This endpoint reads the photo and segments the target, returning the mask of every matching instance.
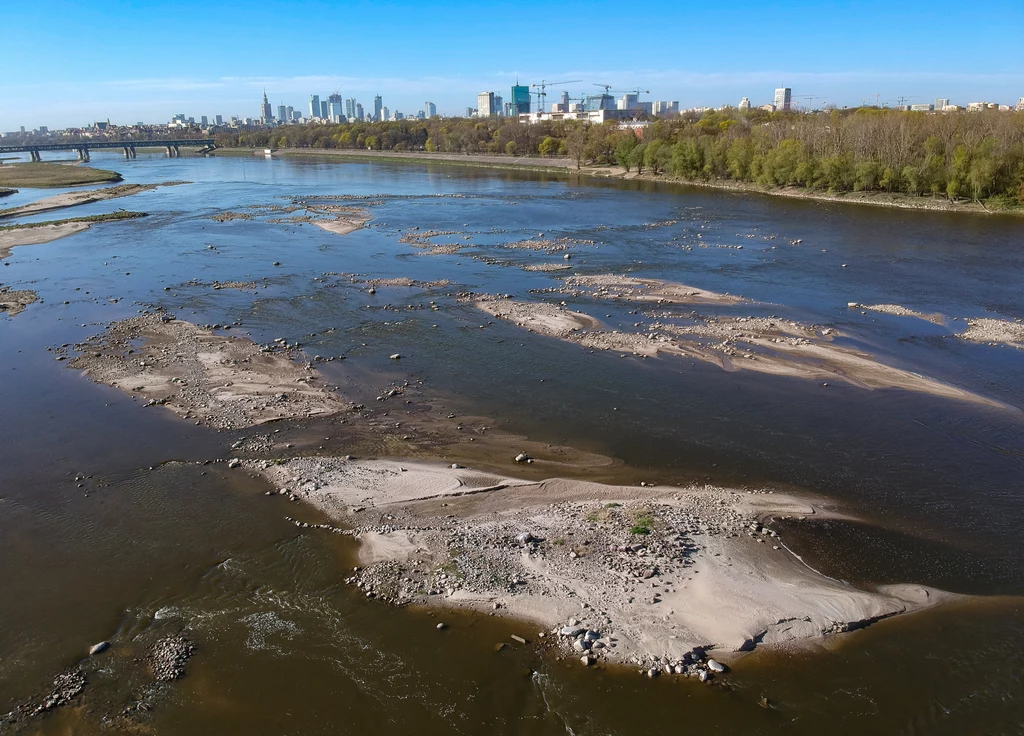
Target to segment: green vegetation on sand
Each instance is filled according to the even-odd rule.
[[[123,177],[117,172],[83,166],[43,162],[45,163],[26,163],[0,166],[0,187],[9,187],[46,188],[121,181]]]
[[[131,219],[145,217],[149,213],[120,210],[116,212],[41,222],[37,222],[0,226],[0,232],[74,223],[90,223]]]

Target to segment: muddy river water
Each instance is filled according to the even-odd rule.
[[[74,216],[128,209],[149,212],[145,219],[101,224],[60,241],[16,247],[0,267],[0,285],[35,291],[41,300],[0,321],[0,715],[45,694],[58,673],[81,665],[88,683],[67,705],[0,727],[12,733],[305,734],[337,733],[614,734],[711,728],[720,733],[1021,733],[1024,720],[1024,550],[1024,349],[960,339],[969,318],[1024,319],[1024,220],[908,211],[734,194],[674,186],[440,166],[241,157],[119,159],[97,153],[93,164],[122,172],[127,183],[192,182],[74,208]],[[214,431],[85,378],[57,355],[115,322],[154,308],[201,325],[227,325],[258,342],[298,342],[307,356],[346,358],[318,364],[325,379],[372,408],[382,389],[406,380],[435,414],[483,417],[504,431],[613,458],[608,477],[624,483],[689,483],[813,493],[855,520],[792,524],[788,544],[817,570],[859,586],[911,581],[966,595],[957,601],[796,649],[753,651],[714,687],[689,679],[645,678],[629,667],[585,668],[509,638],[537,639],[536,626],[488,615],[388,607],[343,584],[355,558],[351,539],[297,526],[285,517],[318,522],[318,512],[267,492],[267,483],[216,462],[254,430]],[[742,302],[681,308],[722,319],[771,316],[838,332],[836,343],[987,400],[979,403],[919,392],[734,369],[677,355],[652,357],[588,349],[487,316],[465,298],[470,292],[567,305],[617,330],[646,330],[659,306],[567,290],[563,279],[573,274],[654,278],[745,298]],[[369,211],[366,227],[340,235],[288,217],[292,201],[315,198]],[[154,685],[145,662],[154,642],[183,631],[197,647],[181,679]],[[343,454],[347,439],[322,425],[286,421],[260,427],[299,446]],[[934,320],[849,307],[897,304]],[[54,193],[24,190],[3,203],[11,207]],[[480,460],[449,446],[435,452],[447,462]],[[103,656],[87,657],[90,644],[111,641]],[[371,284],[367,279],[414,279],[413,285]]]

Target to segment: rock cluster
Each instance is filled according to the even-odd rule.
[[[181,678],[185,673],[185,663],[195,652],[195,646],[189,639],[182,635],[175,635],[160,639],[151,650],[147,658],[150,668],[155,679],[161,682],[168,682]]]

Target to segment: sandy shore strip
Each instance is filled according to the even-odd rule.
[[[565,308],[546,303],[538,303],[522,302],[490,296],[480,296],[473,303],[477,308],[497,318],[507,320],[525,329],[542,334],[565,339],[582,330],[593,330],[602,326],[600,321],[588,315],[571,311]]]
[[[854,302],[850,302],[847,306],[851,309],[866,311],[871,311],[898,316],[904,316],[911,317],[927,321],[943,326],[947,325],[945,317],[940,313],[924,313],[909,309],[900,305],[890,304],[865,305]]]
[[[10,287],[0,286],[0,312],[6,313],[8,317],[13,317],[21,313],[27,306],[36,302],[39,300],[36,292],[29,290],[11,290]]]
[[[957,336],[962,339],[974,342],[985,343],[992,345],[1003,344],[1020,349],[1024,349],[1024,321],[1018,320],[1013,321],[991,318],[978,318],[976,319],[967,319],[968,329]]]
[[[352,406],[322,384],[319,374],[309,362],[302,366],[293,359],[293,352],[286,342],[261,347],[246,337],[229,337],[162,314],[152,314],[131,318],[111,325],[107,331],[75,347],[81,354],[70,361],[71,366],[82,371],[96,381],[116,387],[129,394],[146,400],[148,405],[163,405],[183,418],[217,429],[235,429],[287,418],[305,418],[328,415],[347,410]]]
[[[587,294],[600,298],[619,299],[625,301],[673,304],[706,304],[733,305],[748,302],[742,297],[714,292],[686,285],[650,278],[640,278],[606,274],[585,276],[577,275],[565,279],[566,290],[576,296]]]
[[[662,354],[684,356],[715,364],[728,371],[742,370],[814,380],[827,387],[830,381],[841,381],[865,389],[900,389],[1003,408],[1012,408],[998,402],[910,371],[887,365],[871,354],[835,344],[832,340],[843,335],[831,328],[821,328],[770,318],[698,317],[685,326],[655,321],[646,332],[598,329],[601,323],[590,316],[571,311],[566,307],[547,303],[518,301],[490,296],[479,296],[472,302],[476,307],[497,318],[504,319],[537,333],[573,342],[592,349],[652,357]]]
[[[0,258],[5,258],[9,256],[13,248],[17,246],[46,243],[90,229],[91,224],[86,222],[68,222],[57,224],[50,224],[37,227],[15,228],[7,230],[0,230]]]
[[[300,457],[278,462],[246,461],[247,467],[266,476],[281,492],[315,505],[336,520],[353,526],[348,530],[360,543],[360,568],[348,580],[369,596],[400,604],[455,606],[502,613],[534,623],[542,636],[558,639],[566,653],[593,662],[603,660],[708,677],[707,651],[725,661],[758,646],[819,639],[943,601],[950,595],[918,585],[893,585],[870,593],[818,574],[789,552],[768,519],[822,516],[824,512],[807,501],[780,494],[743,492],[709,486],[687,488],[618,486],[562,478],[528,481],[428,462]]]

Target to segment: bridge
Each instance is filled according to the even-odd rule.
[[[214,139],[207,139],[157,140],[103,141],[65,143],[31,144],[16,146],[0,146],[0,155],[8,153],[30,152],[32,162],[41,162],[41,151],[76,151],[80,161],[90,161],[90,149],[122,149],[126,159],[134,159],[136,155],[136,148],[166,148],[168,157],[179,157],[181,147],[200,147],[199,153],[207,153],[213,151],[216,147]]]

